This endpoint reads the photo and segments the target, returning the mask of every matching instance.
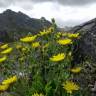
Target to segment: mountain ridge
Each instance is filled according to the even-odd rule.
[[[23,13],[19,11],[20,12],[15,12],[9,9],[7,9],[7,10],[0,14],[0,34],[2,34],[2,36],[0,36],[0,41],[3,42],[12,41],[17,40],[21,37],[28,34],[28,32],[32,32],[30,33],[35,34],[37,33],[45,28],[49,27],[51,26],[51,22],[50,22],[43,17],[40,19],[38,19],[32,18]]]

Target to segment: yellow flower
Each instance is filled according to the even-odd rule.
[[[59,32],[57,33],[56,34],[56,38],[59,38],[63,35],[61,34],[63,33]]]
[[[47,33],[44,29],[44,31],[39,33],[40,36],[46,35],[50,33],[48,31]]]
[[[27,49],[28,48],[24,47],[22,49],[23,52],[27,51]]]
[[[67,92],[68,93],[72,94],[72,91],[79,90],[81,88],[73,82],[71,81],[66,81],[66,83],[63,83],[63,87]]]
[[[38,36],[42,36],[47,35],[51,33],[52,33],[53,29],[51,26],[50,29],[49,27],[46,31],[45,28],[42,32],[41,30],[40,33],[39,32]]]
[[[60,32],[58,32],[57,35],[62,35],[62,33]]]
[[[31,96],[44,96],[42,93],[38,94],[39,93],[35,93]]]
[[[39,47],[40,45],[40,43],[38,42],[34,42],[33,44],[32,42],[32,47],[35,48]]]
[[[59,37],[63,34],[60,32],[59,32],[55,34],[57,35],[55,36]]]
[[[13,83],[17,81],[17,76],[16,75],[14,76],[9,78],[3,81],[2,84],[5,85],[7,84],[8,85]]]
[[[0,63],[5,61],[7,58],[7,56],[4,56],[0,58]]]
[[[2,49],[4,49],[8,47],[8,44],[5,44],[0,47]]]
[[[48,47],[50,43],[46,43],[43,47],[43,48],[47,48]]]
[[[67,36],[67,34],[69,33],[66,32],[62,33],[62,36]]]
[[[35,36],[31,36],[25,37],[20,39],[20,41],[25,42],[31,42],[35,40],[37,36],[38,35],[33,35]]]
[[[47,47],[48,47],[50,43],[49,42],[47,43],[46,44],[42,46],[42,52],[44,52]]]
[[[8,48],[4,50],[0,53],[2,54],[6,54],[10,53],[13,49],[14,48]]]
[[[61,45],[65,45],[72,44],[72,40],[70,39],[61,39],[56,42],[59,43]]]
[[[54,27],[49,27],[48,30],[49,31],[53,32],[54,31]]]
[[[26,59],[24,57],[20,57],[19,60],[20,61],[22,62]]]
[[[71,51],[67,54],[70,56],[72,56],[72,52]]]
[[[73,38],[78,38],[79,37],[79,33],[68,33],[68,37]]]
[[[78,73],[83,69],[81,67],[77,67],[70,70],[70,71],[74,73]]]
[[[24,53],[28,53],[30,49],[28,46],[24,47],[22,45],[21,51]]]
[[[55,55],[50,58],[50,60],[55,62],[63,60],[65,58],[65,54],[64,53],[60,53],[56,55]]]
[[[8,89],[9,85],[0,85],[0,91],[6,91]]]
[[[16,49],[18,49],[22,48],[22,45],[16,45]]]

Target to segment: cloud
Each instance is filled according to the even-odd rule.
[[[92,3],[96,2],[96,0],[29,0],[34,2],[36,3],[40,2],[38,3],[43,2],[58,2],[60,4],[70,6],[76,6],[80,5],[80,6]]]
[[[63,27],[64,26],[74,26],[87,21],[92,19],[96,17],[95,8],[96,10],[96,6],[95,2],[94,4],[87,5],[82,7],[74,6],[75,7],[68,6],[64,6],[59,4],[55,2],[56,3],[50,2],[42,2],[42,6],[41,3],[37,3],[23,2],[23,0],[19,0],[22,2],[17,3],[19,2],[16,2],[12,4],[8,7],[7,8],[17,12],[20,11],[28,15],[33,18],[39,18],[44,17],[48,20],[49,20],[50,22],[51,18],[55,18],[56,22],[58,25]]]
[[[95,2],[96,4],[96,0],[56,0],[57,2],[63,5],[72,6],[80,6],[90,4]]]
[[[73,27],[73,26],[81,24],[79,20],[74,21],[76,20],[70,20],[72,21],[68,20],[64,21],[61,19],[60,21],[60,17],[59,19],[56,19],[56,24],[60,27],[64,28],[66,26]]]
[[[49,20],[51,20],[51,18],[55,18],[56,19],[56,23],[60,26],[73,26],[84,22],[94,18],[96,17],[95,8],[96,10],[96,3],[93,4],[96,0],[0,0],[0,13],[6,9],[11,9],[16,12],[21,11],[26,14],[33,18],[39,18],[44,17]],[[79,5],[85,5],[87,6],[82,6],[82,7]]]
[[[14,5],[18,3],[18,5],[23,4],[21,3],[25,4],[26,9],[28,7],[30,9],[28,6],[28,5],[32,5],[33,3],[37,3],[50,2],[56,3],[56,1],[59,5],[60,4],[67,6],[80,6],[92,3],[96,2],[96,0],[0,0],[0,8],[5,7],[7,7],[11,5],[12,3]],[[27,4],[27,5],[26,6],[26,4]]]
[[[8,7],[9,5],[13,3],[13,1],[9,0],[0,0],[0,8]]]

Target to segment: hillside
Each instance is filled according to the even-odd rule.
[[[1,35],[0,36],[0,40],[1,42],[6,41],[11,41],[18,40],[18,38],[28,34],[29,32],[33,34],[39,33],[38,32],[46,27],[48,27],[52,24],[43,17],[40,19],[31,18],[23,13],[21,12],[17,12],[17,13],[9,9],[0,14],[0,34],[3,34]]]

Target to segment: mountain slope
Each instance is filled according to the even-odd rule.
[[[31,18],[30,17],[26,15],[21,12],[19,12],[17,13],[9,9],[0,14],[0,34],[3,34],[1,35],[0,36],[0,40],[1,42],[5,41],[9,41],[12,40],[10,41],[18,40],[18,38],[23,36],[29,33],[30,31],[33,35],[34,34],[38,32],[44,28],[44,27],[48,27],[51,26],[51,23],[44,18],[39,19]]]

